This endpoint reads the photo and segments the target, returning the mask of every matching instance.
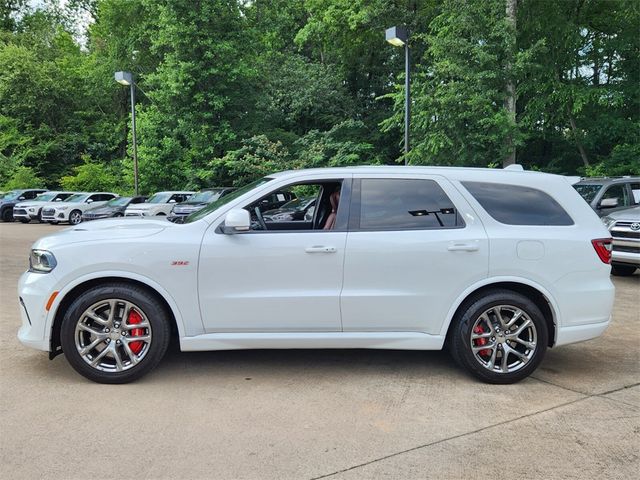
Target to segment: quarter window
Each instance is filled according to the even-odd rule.
[[[359,228],[365,230],[389,230],[453,228],[464,226],[463,222],[452,202],[438,184],[434,180],[411,179],[362,179],[361,183]]]
[[[492,217],[499,222],[511,225],[558,226],[573,225],[573,221],[564,209],[550,196],[544,192],[533,188],[522,186],[492,183],[474,182],[462,182],[463,185],[486,211]]]

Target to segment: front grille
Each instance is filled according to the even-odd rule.
[[[138,212],[126,212],[125,216],[143,216],[143,214]]]
[[[14,208],[13,213],[15,215],[27,215],[27,213],[26,209],[18,209]]]
[[[54,215],[55,211],[55,209],[53,208],[44,208],[42,211],[42,215],[45,215],[50,216]]]
[[[613,244],[613,251],[618,252],[624,252],[629,253],[640,254],[640,246],[636,247],[626,246],[621,246]]]
[[[612,237],[617,238],[625,238],[640,239],[640,231],[622,230],[617,229],[618,225],[615,226],[617,227],[611,230]]]

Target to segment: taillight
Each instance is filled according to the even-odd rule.
[[[598,256],[602,262],[606,264],[610,264],[611,260],[612,242],[612,238],[603,238],[601,239],[595,239],[591,241],[592,244]]]

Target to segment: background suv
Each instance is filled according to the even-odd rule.
[[[58,204],[51,205],[43,208],[41,216],[43,221],[54,224],[62,222],[68,222],[72,225],[76,225],[82,222],[82,215],[84,211],[94,206],[103,204],[112,199],[118,197],[117,194],[109,192],[95,192],[93,193],[76,193]]]
[[[163,192],[158,192],[151,196],[146,202],[128,206],[125,211],[125,217],[133,216],[135,217],[148,216],[167,216],[176,203],[180,203],[189,199],[195,193],[191,191],[167,191]]]
[[[205,189],[192,195],[189,199],[181,203],[174,205],[167,220],[174,222],[180,222],[187,216],[226,195],[235,189],[232,187],[219,187],[217,188]]]
[[[583,179],[573,186],[590,205],[599,216],[603,216],[609,213],[628,208],[640,204],[640,177],[621,177],[617,178],[589,178]]]
[[[28,223],[33,219],[41,220],[41,212],[42,208],[55,204],[64,200],[77,192],[48,191],[39,195],[34,200],[19,203],[14,206],[13,211],[14,218],[24,223]]]
[[[47,191],[46,189],[16,189],[18,190],[13,190],[6,193],[0,199],[0,219],[4,222],[10,222],[14,220],[13,213],[13,209],[16,204],[22,201],[35,199],[38,195]]]
[[[145,202],[147,197],[141,196],[137,196],[133,197],[117,197],[101,205],[93,206],[85,211],[82,215],[83,221],[93,220],[114,217],[123,217],[126,209],[130,205],[140,204]]]
[[[613,240],[612,261],[612,274],[623,276],[631,276],[640,266],[640,206],[612,213],[602,218],[602,220],[611,233]]]

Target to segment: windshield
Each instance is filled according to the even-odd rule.
[[[12,200],[18,198],[21,194],[23,192],[19,191],[9,191],[11,192],[7,192],[2,198],[2,199],[7,200]]]
[[[58,194],[54,192],[47,192],[49,193],[44,193],[37,196],[33,201],[39,202],[42,201],[53,201]]]
[[[88,195],[86,194],[74,194],[63,201],[66,202],[82,202],[86,199]]]
[[[315,198],[313,197],[299,197],[288,202],[281,206],[280,209],[287,210],[302,210],[307,207],[309,202]]]
[[[573,186],[580,195],[590,204],[602,187],[602,185],[598,184],[575,184]]]
[[[130,202],[131,198],[132,197],[119,197],[111,200],[106,203],[105,206],[125,206]]]
[[[202,191],[197,193],[190,197],[187,201],[190,203],[203,203],[212,201],[218,198],[222,191],[220,190],[210,190],[208,191]]]
[[[202,209],[189,215],[185,220],[184,223],[190,223],[203,218],[213,211],[257,187],[266,183],[273,179],[266,177],[255,181],[228,194],[211,203]]]
[[[147,200],[147,203],[167,203],[170,199],[172,194],[168,193],[157,193],[153,195]]]

